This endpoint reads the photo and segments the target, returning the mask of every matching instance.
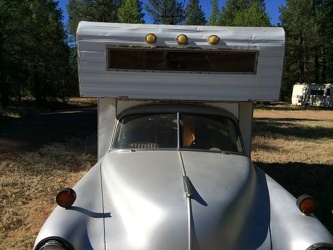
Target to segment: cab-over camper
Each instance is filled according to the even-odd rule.
[[[98,97],[98,163],[72,188],[66,188],[58,193],[56,198],[58,206],[46,221],[37,238],[34,249],[79,249],[152,250],[271,249],[278,250],[295,249],[333,249],[333,237],[312,214],[316,206],[316,200],[306,195],[296,199],[250,161],[253,101],[276,101],[279,97],[285,41],[284,29],[276,27],[255,28],[229,27],[149,25],[81,22],[78,27],[77,36],[80,89],[82,97]]]

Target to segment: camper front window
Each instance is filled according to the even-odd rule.
[[[196,150],[224,151],[242,153],[243,147],[240,135],[236,125],[233,120],[226,117],[213,115],[183,114],[137,114],[125,116],[119,121],[116,134],[113,143],[113,149],[120,149],[150,150],[161,149],[173,149]]]

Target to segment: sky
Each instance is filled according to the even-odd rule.
[[[269,15],[271,19],[271,23],[275,25],[280,22],[279,21],[279,17],[280,15],[279,8],[281,5],[285,5],[286,0],[266,0],[266,11]],[[202,6],[204,13],[205,11],[206,19],[208,20],[210,15],[211,9],[211,7],[210,0],[200,0],[200,5]],[[68,17],[66,9],[66,5],[68,1],[69,0],[59,0],[59,7],[62,9],[64,18],[64,23],[67,23],[67,19]],[[147,13],[145,11],[145,19],[146,23],[152,23],[151,19]],[[226,0],[219,0],[220,10],[225,4]],[[149,1],[145,0],[141,0],[143,3],[143,7]],[[184,0],[185,4],[185,6],[188,2],[188,0]]]

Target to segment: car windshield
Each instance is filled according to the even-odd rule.
[[[174,114],[138,114],[125,116],[119,121],[116,134],[113,143],[113,149],[188,149],[203,150],[226,151],[239,153],[243,152],[243,148],[241,139],[238,128],[233,120],[227,117],[214,115],[182,114],[176,113]]]

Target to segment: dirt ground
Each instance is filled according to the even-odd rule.
[[[21,118],[14,118],[0,117],[0,160],[22,152],[35,150],[45,144],[55,142],[61,141],[73,135],[88,135],[97,131],[97,112],[96,108],[83,108],[81,109],[76,109],[32,115]],[[254,109],[254,119],[266,118],[269,119],[295,119],[314,120],[333,121],[333,110],[295,110],[263,109]]]

